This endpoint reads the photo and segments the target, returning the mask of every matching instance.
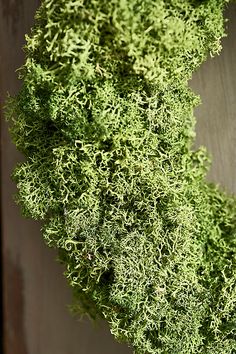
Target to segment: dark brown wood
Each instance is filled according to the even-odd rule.
[[[56,253],[45,246],[40,233],[40,223],[22,218],[19,207],[15,205],[12,197],[15,192],[15,186],[10,179],[10,174],[15,164],[23,159],[10,141],[6,123],[1,114],[1,146],[2,150],[1,169],[2,188],[1,193],[2,217],[2,243],[4,299],[4,354],[120,354],[133,352],[124,345],[116,343],[110,333],[107,325],[103,323],[96,328],[87,320],[80,321],[69,313],[68,306],[72,301],[71,292],[63,276],[63,267],[55,261]],[[220,56],[207,61],[194,76],[191,85],[196,92],[201,94],[203,104],[196,109],[197,123],[197,146],[202,144],[208,147],[213,156],[213,164],[209,178],[220,183],[232,192],[236,192],[235,174],[236,168],[235,158],[236,100],[236,62],[235,58],[236,50],[236,4],[230,6],[226,14],[230,18],[228,31],[229,35],[223,42],[223,50]],[[24,43],[24,34],[28,32],[33,22],[33,15],[38,5],[38,0],[0,0],[0,102],[2,107],[7,91],[12,94],[16,93],[20,86],[15,70],[24,62],[24,55],[21,49]]]

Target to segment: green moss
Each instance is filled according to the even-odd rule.
[[[227,1],[221,0],[144,0],[44,0],[36,16],[36,24],[27,39],[25,64],[21,69],[22,89],[16,97],[9,100],[7,114],[11,122],[12,137],[18,149],[28,158],[15,169],[14,177],[18,187],[18,200],[25,216],[44,220],[43,235],[48,245],[58,249],[60,258],[66,265],[66,275],[74,291],[78,310],[88,312],[92,318],[101,317],[106,318],[115,337],[131,345],[137,354],[178,353],[227,354],[236,352],[235,332],[236,272],[236,206],[235,199],[204,179],[210,162],[205,148],[193,150],[195,120],[192,109],[199,103],[199,98],[188,88],[188,80],[209,54],[214,55],[221,50],[220,39],[224,34],[223,8]]]

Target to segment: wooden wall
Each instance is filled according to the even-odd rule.
[[[43,242],[40,232],[40,223],[21,218],[19,209],[14,203],[12,196],[15,192],[15,187],[10,178],[10,174],[15,164],[23,159],[10,141],[6,125],[1,115],[1,181],[2,239],[4,318],[4,354],[127,354],[133,352],[129,348],[114,341],[106,324],[102,323],[96,328],[87,320],[81,321],[77,318],[71,316],[68,310],[68,306],[71,302],[71,292],[62,274],[64,268],[55,260],[56,252],[46,247]],[[197,123],[197,139],[196,146],[206,145],[213,156],[213,165],[208,178],[220,183],[230,191],[236,193],[236,158],[235,141],[236,115],[236,3],[226,11],[226,16],[230,18],[228,25],[229,36],[223,40],[223,49],[221,56],[208,60],[194,76],[191,85],[195,92],[201,94],[203,104],[196,109]],[[33,15],[38,5],[38,0],[0,0],[0,103],[3,104],[7,91],[14,95],[20,87],[15,70],[23,63],[24,57],[21,47],[24,43],[24,34],[28,32],[33,22]]]
[[[195,111],[195,116],[197,117],[196,132],[196,146],[203,145],[207,147],[212,156],[213,161],[211,170],[209,174],[209,179],[218,183],[230,192],[236,193],[236,3],[232,3],[225,11],[225,17],[229,19],[226,26],[228,35],[222,42],[223,48],[219,56],[213,58],[209,58],[207,62],[203,63],[199,70],[193,75],[193,79],[190,83],[190,85],[196,93],[200,94],[202,103]]]

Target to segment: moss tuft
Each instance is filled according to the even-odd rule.
[[[18,149],[28,158],[15,169],[14,178],[18,187],[18,200],[25,216],[44,220],[43,234],[48,246],[58,248],[60,258],[66,266],[66,276],[74,290],[79,310],[88,313],[94,318],[101,316],[109,322],[111,331],[118,340],[126,342],[133,347],[136,354],[198,354],[228,354],[236,352],[235,331],[236,305],[236,207],[235,198],[205,180],[210,158],[204,148],[193,150],[195,120],[193,110],[200,100],[187,86],[192,74],[207,57],[221,51],[220,39],[224,34],[223,8],[227,0],[198,0],[44,0],[37,13],[35,25],[27,39],[25,63],[21,69],[22,89],[16,97],[9,100],[7,115],[11,122],[12,137]]]

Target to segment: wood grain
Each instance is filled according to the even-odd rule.
[[[209,179],[219,184],[229,192],[236,193],[236,3],[229,5],[225,12],[225,16],[228,20],[226,28],[228,36],[222,40],[222,44],[223,48],[219,56],[208,59],[193,76],[190,85],[196,93],[200,95],[202,104],[194,110],[197,118],[196,131],[196,146],[205,145],[212,157],[212,166],[208,175]]]
[[[22,219],[19,208],[14,203],[12,196],[15,191],[15,185],[11,182],[10,177],[13,167],[24,158],[16,151],[9,138],[6,124],[1,115],[1,148],[2,152],[1,167],[2,188],[1,193],[2,215],[2,239],[4,283],[4,354],[126,354],[133,352],[129,348],[114,341],[107,326],[103,322],[95,329],[90,322],[85,320],[81,321],[71,316],[68,310],[68,306],[71,302],[71,292],[62,274],[63,268],[59,263],[55,262],[56,252],[49,249],[44,245],[40,231],[40,224],[31,220]],[[197,125],[196,124],[197,137],[196,146],[206,145],[213,156],[213,164],[208,178],[219,183],[230,191],[236,193],[235,173],[236,171],[235,156],[236,102],[236,62],[235,58],[236,50],[236,7],[234,3],[226,12],[226,17],[230,18],[228,26],[229,37],[223,40],[223,50],[220,56],[207,61],[193,77],[190,83],[195,92],[199,93],[202,98],[202,105],[196,109]],[[19,90],[20,85],[15,70],[24,62],[24,56],[21,48],[24,43],[24,34],[28,32],[33,22],[33,15],[38,5],[38,0],[0,0],[0,103],[3,104],[8,90],[12,95]]]

